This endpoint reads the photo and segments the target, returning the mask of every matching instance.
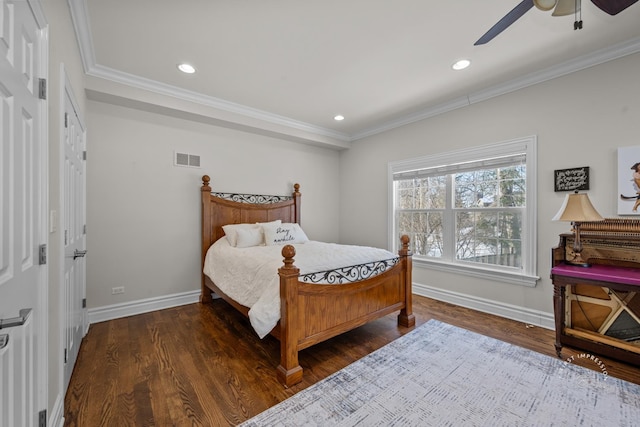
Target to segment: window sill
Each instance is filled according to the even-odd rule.
[[[419,267],[427,268],[446,272],[471,276],[475,278],[489,279],[515,285],[530,287],[535,287],[540,277],[525,274],[482,267],[471,266],[463,264],[456,264],[413,257],[413,264]]]

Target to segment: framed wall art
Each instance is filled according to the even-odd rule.
[[[640,146],[634,146],[630,147],[618,147],[618,207],[617,211],[618,215],[640,215]]]
[[[554,191],[557,192],[564,191],[589,190],[589,167],[580,167],[576,168],[564,169],[554,171]]]

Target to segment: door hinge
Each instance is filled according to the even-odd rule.
[[[39,99],[46,100],[47,96],[47,86],[46,79],[39,78],[38,83],[38,95]]]
[[[82,308],[86,308],[86,304],[87,302],[86,298],[83,298],[82,301]]]
[[[39,252],[38,250],[39,256],[39,265],[45,265],[47,261],[47,249],[46,244],[43,244],[39,246]]]
[[[66,246],[68,243],[68,230],[65,230],[64,233],[64,245]]]
[[[64,127],[67,128],[68,128],[68,113],[65,113],[64,116]]]
[[[83,157],[82,159],[86,161],[87,159],[87,154],[86,150],[84,151],[83,152],[82,157]]]
[[[47,427],[47,410],[45,409],[46,410],[41,410],[38,414],[38,427]]]
[[[68,361],[68,351],[66,347],[64,350],[64,363],[66,364]]]

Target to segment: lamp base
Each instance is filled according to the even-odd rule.
[[[591,267],[591,264],[588,263],[581,260],[579,261],[575,261],[565,261],[566,264],[582,267],[589,268],[587,267]]]
[[[582,258],[579,252],[578,253],[574,252],[574,256],[572,260],[566,260],[565,263],[571,265],[573,265],[581,267],[591,267],[591,264],[582,259]]]

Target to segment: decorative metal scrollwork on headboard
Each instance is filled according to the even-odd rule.
[[[270,204],[277,203],[285,201],[292,200],[293,196],[285,196],[263,195],[248,194],[226,193],[212,192],[211,194],[216,197],[236,202],[256,204]]]
[[[337,269],[300,275],[299,280],[306,283],[323,284],[341,284],[359,281],[367,279],[384,272],[397,264],[400,258],[395,256],[395,258],[351,266],[345,267]]]

